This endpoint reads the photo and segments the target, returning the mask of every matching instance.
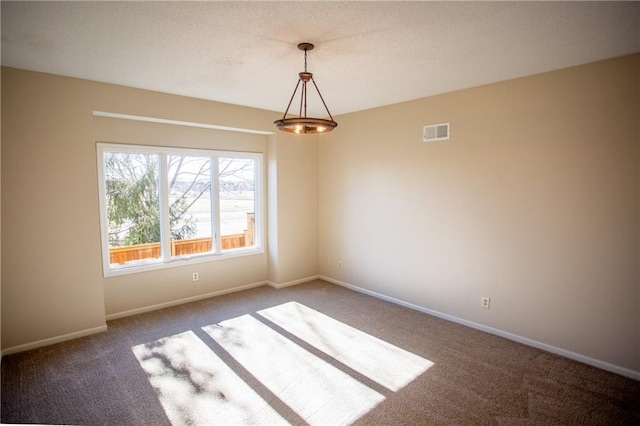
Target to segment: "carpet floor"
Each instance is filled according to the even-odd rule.
[[[278,290],[266,286],[107,322],[107,332],[3,357],[1,369],[1,422],[8,423],[99,425],[258,424],[449,425],[453,424],[512,425],[640,425],[640,382],[368,296],[319,280]]]

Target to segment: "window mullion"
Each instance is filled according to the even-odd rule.
[[[253,201],[253,211],[254,215],[253,220],[253,246],[258,246],[262,244],[262,228],[261,224],[262,220],[262,205],[263,207],[262,195],[264,189],[262,185],[262,165],[253,157],[253,180],[254,184]]]
[[[219,188],[219,163],[218,156],[211,156],[211,198],[211,221],[213,240],[212,251],[217,254],[221,253],[220,217]]]
[[[172,255],[171,244],[172,244],[171,237],[169,206],[168,170],[168,157],[167,153],[163,152],[161,153],[159,186],[160,214],[161,251],[162,255],[162,260],[166,262],[171,260]]]

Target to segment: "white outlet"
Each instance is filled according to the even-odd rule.
[[[194,272],[192,275],[192,281],[195,282],[199,280],[199,274],[198,272]]]
[[[338,270],[339,269],[343,269],[343,263],[340,259],[337,263]]]
[[[481,297],[481,306],[486,309],[490,309],[490,298],[488,297]]]

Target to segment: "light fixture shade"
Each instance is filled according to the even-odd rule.
[[[307,71],[307,51],[314,48],[313,44],[307,42],[298,44],[298,48],[304,51],[304,72],[300,72],[298,81],[282,119],[274,121],[278,129],[285,132],[300,134],[312,134],[325,133],[333,130],[339,124],[333,118],[313,78],[313,74]],[[312,82],[330,119],[307,117],[307,84],[310,80]],[[301,87],[299,116],[292,118],[286,118],[299,87]]]
[[[300,117],[296,118],[284,118],[273,122],[279,130],[292,133],[309,133],[311,134],[328,132],[332,130],[337,126],[337,122],[331,120],[308,117]]]

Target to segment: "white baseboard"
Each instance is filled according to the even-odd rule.
[[[580,362],[617,374],[636,380],[640,380],[640,372],[612,364],[607,362],[592,358],[570,351],[495,328],[490,327],[433,310],[398,299],[391,297],[328,277],[320,275],[319,278],[343,287],[380,299],[428,314],[437,317],[511,340]]]
[[[262,281],[245,285],[217,291],[200,295],[190,297],[143,307],[130,310],[107,315],[106,318],[107,321],[139,314],[192,302],[231,293],[237,292],[254,288],[268,284],[270,285],[269,281]]]
[[[33,342],[12,347],[2,350],[2,356],[9,355],[58,343],[107,331],[107,324],[100,326],[67,334],[45,339]]]
[[[277,289],[287,287],[304,283],[315,280],[320,278],[319,274],[314,276],[312,276],[279,284],[280,283],[275,283],[270,281],[266,281],[268,285]]]

